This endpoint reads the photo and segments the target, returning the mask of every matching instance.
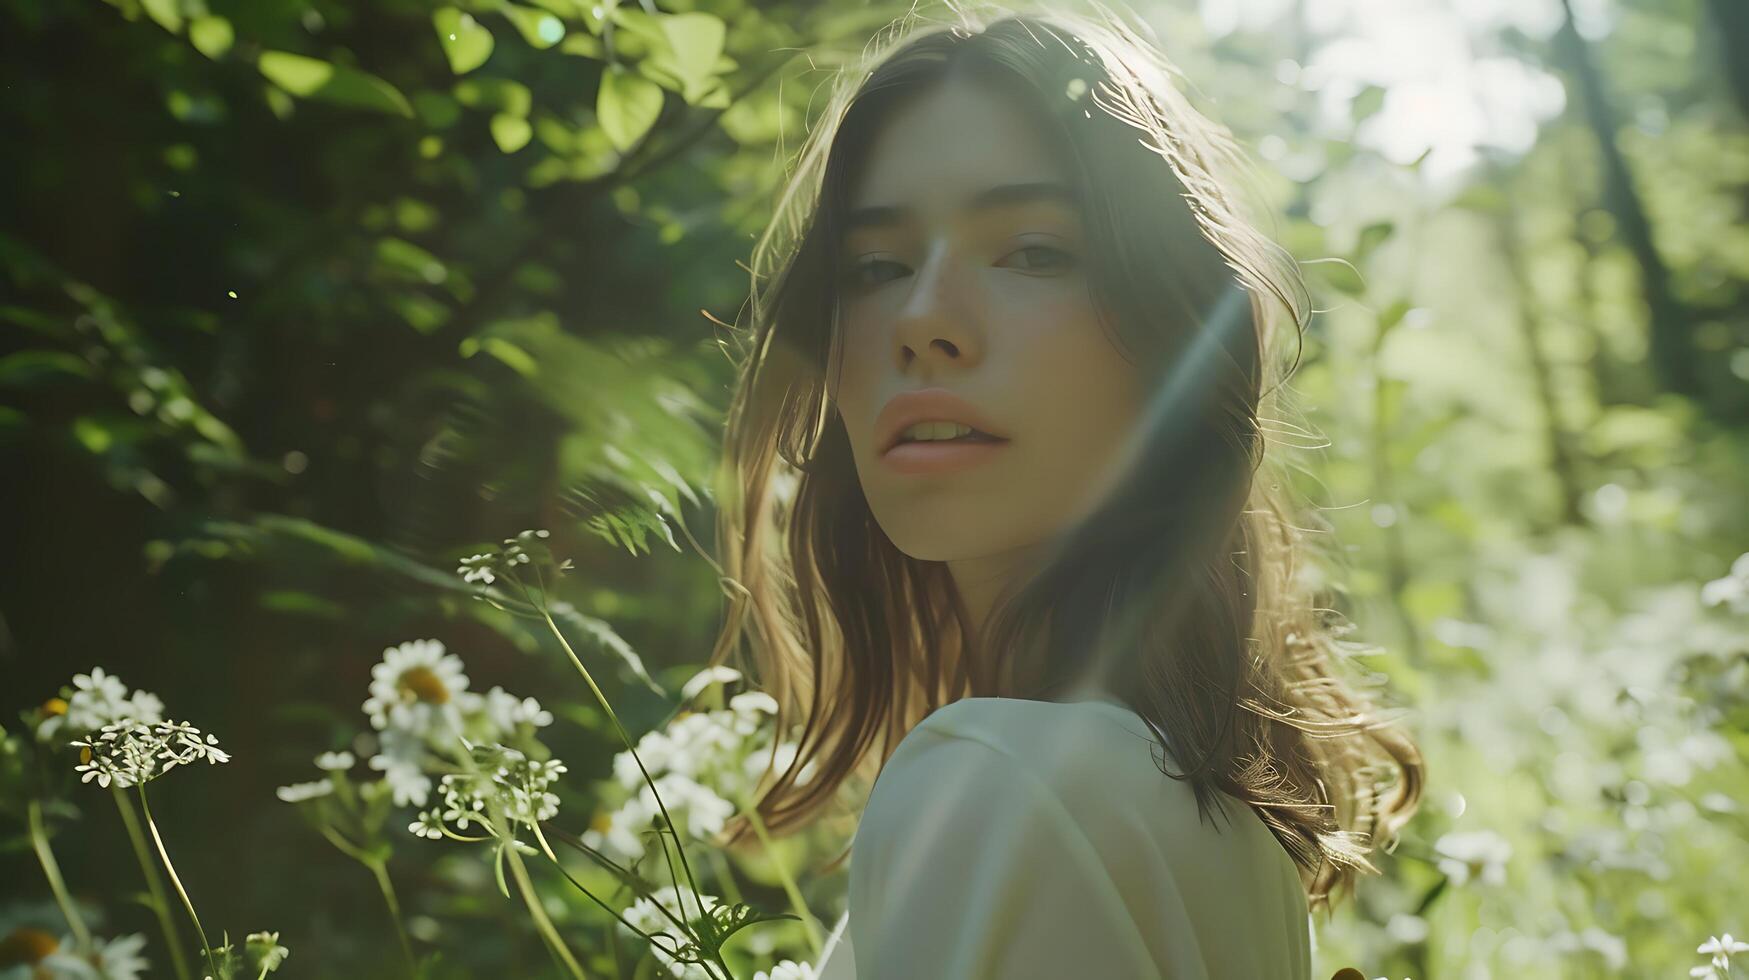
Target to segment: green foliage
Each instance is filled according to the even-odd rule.
[[[19,498],[6,552],[18,569],[1,600],[12,718],[98,660],[189,705],[253,761],[211,775],[166,828],[191,891],[249,910],[280,929],[298,977],[400,976],[407,972],[368,877],[272,797],[324,746],[350,746],[371,666],[386,643],[438,633],[465,650],[477,684],[538,692],[557,718],[553,748],[577,774],[552,840],[578,858],[594,780],[612,769],[617,725],[584,691],[551,630],[503,592],[487,603],[451,570],[480,542],[543,525],[577,558],[550,613],[632,733],[660,728],[719,625],[723,584],[693,546],[716,517],[710,492],[730,375],[707,311],[728,320],[746,297],[745,256],[826,77],[910,4],[693,2],[221,3],[216,0],[0,0],[16,84],[0,88],[0,132],[29,134],[25,151],[0,155],[0,463]],[[1563,35],[1422,11],[1478,51],[1476,78],[1526,80],[1476,117],[1507,119],[1553,84],[1566,101],[1479,151],[1461,139],[1471,114],[1358,64],[1366,26],[1284,19],[1216,33],[1184,3],[1149,7],[1196,100],[1258,151],[1268,230],[1301,262],[1321,312],[1280,350],[1313,432],[1265,424],[1278,453],[1305,447],[1290,490],[1323,510],[1339,555],[1306,564],[1373,644],[1355,651],[1410,706],[1431,778],[1421,812],[1352,905],[1318,926],[1318,967],[1363,963],[1368,975],[1680,976],[1708,935],[1749,932],[1734,901],[1746,861],[1749,645],[1731,562],[1749,548],[1749,330],[1746,106],[1720,69],[1743,51],[1697,4],[1623,0],[1582,27],[1614,115],[1594,119]],[[307,805],[400,883],[420,977],[554,976],[535,926],[505,912],[490,856],[409,857],[405,815],[381,797]],[[109,894],[119,926],[159,936],[145,908],[118,900],[142,886],[107,808],[70,802],[71,766],[42,763],[11,735],[0,746],[1,874],[47,897],[21,806],[39,797],[66,877],[79,897]],[[787,913],[782,874],[837,853],[825,832],[724,856],[746,898],[714,909],[710,938],[737,969],[809,952],[805,924]],[[630,975],[646,953],[583,888],[622,904],[654,880],[579,861],[541,882],[556,926],[596,976]],[[1610,140],[1626,164],[1656,263],[1627,239],[1636,222],[1603,163]],[[1675,332],[1697,380],[1679,388],[1652,361],[1653,339]],[[801,891],[822,915],[842,908],[843,878],[802,875]],[[234,964],[259,973],[275,943],[224,940]],[[1656,280],[1681,317],[1654,315]]]

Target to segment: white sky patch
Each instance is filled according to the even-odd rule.
[[[1369,83],[1387,90],[1382,109],[1361,123],[1353,138],[1394,162],[1405,164],[1428,152],[1423,172],[1431,182],[1442,183],[1477,162],[1479,146],[1520,154],[1531,146],[1542,123],[1563,111],[1566,99],[1561,80],[1540,67],[1493,51],[1490,39],[1504,29],[1516,29],[1533,38],[1546,38],[1558,28],[1562,15],[1559,0],[1302,0],[1305,28],[1319,40],[1307,65],[1299,72],[1276,70],[1277,81],[1315,91],[1318,108],[1317,130],[1337,139],[1348,136],[1351,100]],[[1280,28],[1282,19],[1294,15],[1294,0],[1199,0],[1198,8],[1210,36],[1216,38],[1236,30],[1261,31]],[[1576,27],[1591,40],[1609,33],[1617,19],[1613,0],[1574,0]]]

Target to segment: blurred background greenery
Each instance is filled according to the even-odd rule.
[[[397,955],[369,876],[302,824],[274,787],[308,777],[313,753],[352,745],[372,667],[389,645],[435,636],[465,660],[476,690],[499,684],[548,706],[579,830],[617,746],[551,636],[469,597],[455,562],[523,528],[544,527],[577,568],[561,591],[594,630],[574,638],[634,734],[663,722],[719,626],[717,575],[685,539],[710,540],[712,469],[731,372],[719,340],[747,294],[746,258],[823,81],[910,4],[853,2],[498,0],[0,0],[0,466],[10,503],[0,529],[0,708],[7,727],[98,664],[221,738],[234,764],[188,775],[153,804],[186,883],[231,933],[279,929],[297,977],[392,976]],[[1749,860],[1749,563],[1731,563],[1749,548],[1749,7],[1737,0],[1135,0],[1206,111],[1231,127],[1262,163],[1277,237],[1304,261],[1320,303],[1294,381],[1316,432],[1275,434],[1306,449],[1303,492],[1333,523],[1348,564],[1321,570],[1359,628],[1357,658],[1412,707],[1432,778],[1423,810],[1359,900],[1317,931],[1318,967],[1423,978],[1671,976],[1705,964],[1708,936],[1744,932]],[[493,890],[487,858],[406,835],[390,861],[416,942],[465,976],[531,976],[548,965],[527,917]],[[72,891],[164,962],[119,820],[102,801],[73,792],[54,845]],[[5,825],[0,902],[28,908],[50,896],[21,827]],[[828,925],[843,908],[844,876],[801,871],[807,901]],[[585,901],[555,891],[551,912],[564,929],[603,921]],[[806,957],[800,929],[771,925],[763,951]],[[783,891],[737,864],[748,898],[781,909]],[[803,866],[834,853],[829,834],[792,853]],[[626,652],[640,656],[666,697],[636,678]]]

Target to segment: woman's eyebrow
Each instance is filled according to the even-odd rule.
[[[960,212],[966,215],[1000,208],[1040,202],[1053,202],[1078,210],[1078,202],[1068,186],[1054,180],[996,185],[974,194],[961,205]],[[846,219],[846,230],[902,224],[911,217],[910,209],[895,205],[872,205],[852,209]]]

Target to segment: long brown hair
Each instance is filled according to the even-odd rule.
[[[774,832],[799,829],[832,812],[845,781],[871,780],[906,733],[930,711],[965,696],[1050,700],[1092,675],[1145,719],[1180,766],[1203,812],[1218,790],[1253,807],[1300,868],[1312,907],[1330,909],[1333,886],[1352,888],[1374,845],[1390,850],[1417,806],[1425,771],[1416,745],[1396,723],[1403,711],[1383,711],[1336,675],[1353,645],[1303,558],[1319,548],[1283,502],[1290,469],[1265,439],[1294,431],[1284,372],[1270,360],[1278,334],[1299,338],[1311,312],[1297,263],[1242,216],[1233,191],[1249,166],[1230,133],[1192,109],[1151,32],[1096,4],[1090,15],[951,5],[952,20],[928,22],[914,11],[873,38],[862,63],[845,71],[800,150],[752,259],[752,296],[736,331],[739,375],[728,418],[718,490],[718,544],[730,606],[710,664],[737,660],[779,704],[778,731],[802,724],[796,757],[758,799],[758,813]],[[1091,283],[1112,338],[1152,383],[1128,470],[1099,508],[1056,543],[1041,570],[1008,588],[980,635],[943,564],[901,554],[876,523],[861,489],[843,425],[828,395],[843,217],[861,160],[891,107],[953,74],[999,82],[1065,151],[1092,236]],[[725,832],[731,844],[749,828],[739,815]]]

